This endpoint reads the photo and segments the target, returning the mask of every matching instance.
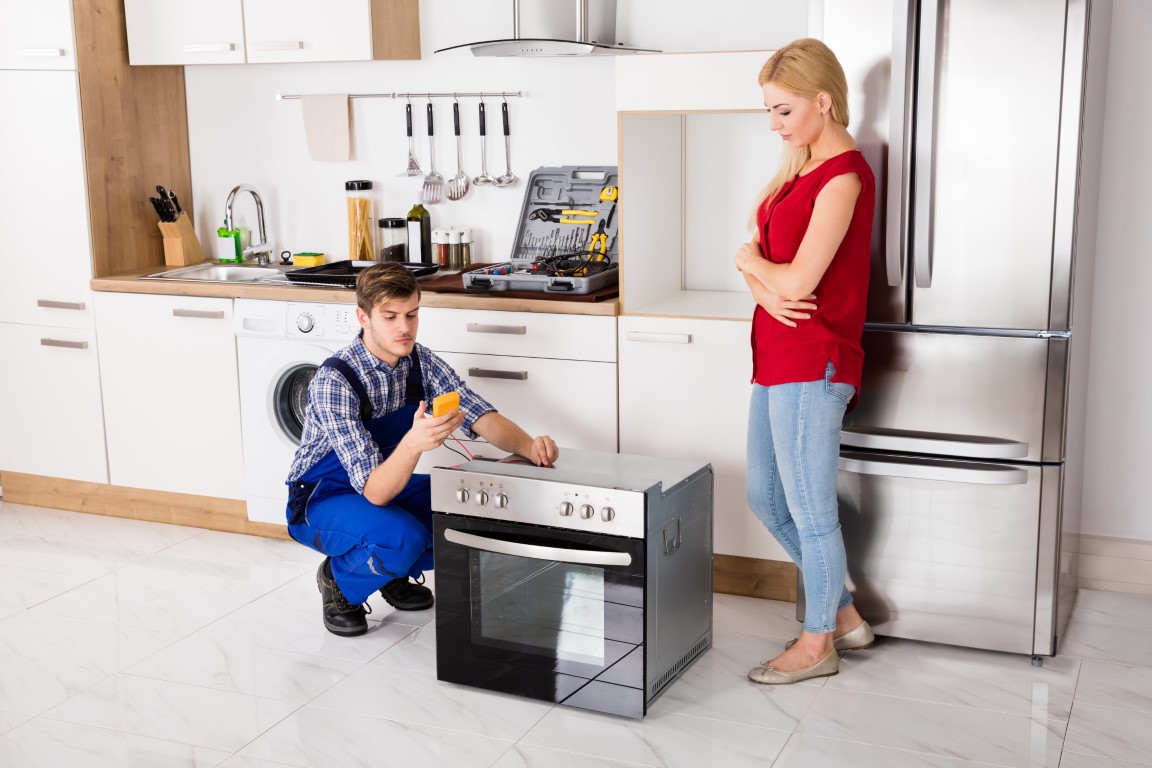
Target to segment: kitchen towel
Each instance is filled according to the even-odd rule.
[[[349,103],[347,94],[312,94],[302,96],[304,121],[309,153],[313,160],[329,162],[338,161],[348,161],[350,157],[350,132]]]

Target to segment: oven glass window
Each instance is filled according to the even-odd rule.
[[[542,655],[559,660],[601,666],[605,664],[605,576],[603,568],[552,561],[544,561],[482,551],[473,551],[473,642],[487,646]]]

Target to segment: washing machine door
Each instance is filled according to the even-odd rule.
[[[308,388],[318,369],[319,365],[309,362],[294,363],[281,372],[272,389],[272,412],[276,427],[287,438],[298,446],[301,441],[307,403]]]

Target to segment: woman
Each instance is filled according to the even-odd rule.
[[[874,198],[874,177],[848,132],[847,89],[844,73],[834,54],[820,40],[800,39],[779,50],[764,65],[759,76],[772,128],[786,143],[782,168],[762,192],[754,213],[757,234],[734,257],[757,303],[752,323],[753,381],[748,437],[749,506],[801,568],[806,602],[803,631],[782,653],[749,671],[749,678],[764,684],[784,684],[838,673],[838,650],[863,648],[873,643],[872,631],[856,610],[845,586],[846,558],[839,524],[836,488],[840,430],[845,410],[855,404],[863,360],[861,342],[866,304]]]

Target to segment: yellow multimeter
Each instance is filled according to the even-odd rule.
[[[453,391],[438,396],[433,399],[432,406],[432,418],[438,418],[455,410],[459,410],[460,398],[458,391]]]

